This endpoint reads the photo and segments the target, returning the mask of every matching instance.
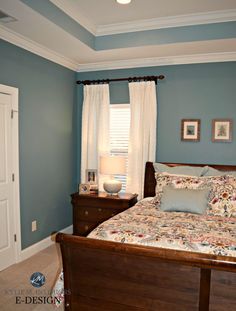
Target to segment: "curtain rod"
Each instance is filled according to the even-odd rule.
[[[134,77],[122,78],[112,79],[108,79],[90,80],[84,80],[82,81],[80,80],[75,83],[80,84],[87,85],[94,84],[105,84],[110,82],[125,81],[132,82],[136,82],[141,80],[148,81],[155,81],[156,85],[157,84],[157,80],[162,80],[166,77],[163,75],[160,75],[156,76],[150,76]]]

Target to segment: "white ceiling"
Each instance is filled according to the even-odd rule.
[[[197,42],[189,42],[160,45],[153,45],[96,51],[92,49],[45,17],[27,6],[18,0],[0,0],[0,9],[17,19],[17,21],[0,26],[0,37],[10,42],[63,65],[72,69],[80,71],[119,68],[172,64],[196,62],[236,60],[236,38],[232,39],[213,40]],[[96,32],[97,27],[109,26],[113,27],[115,23],[123,27],[124,33],[128,22],[137,27],[142,24],[141,20],[160,19],[165,20],[165,16],[171,17],[181,15],[189,18],[189,24],[192,25],[191,20],[200,13],[212,12],[219,11],[217,16],[226,16],[225,12],[229,13],[233,16],[232,20],[236,20],[236,0],[133,0],[131,4],[126,6],[118,5],[115,0],[63,0],[50,0],[71,17],[87,28],[91,28]],[[167,19],[167,23],[171,20]],[[136,21],[140,20],[140,24]]]
[[[92,24],[99,26],[110,24],[122,23],[157,18],[161,18],[165,17],[183,15],[203,13],[222,10],[236,9],[236,0],[133,0],[129,5],[120,5],[114,0],[67,0],[67,6],[72,11],[77,12],[78,16],[87,20]],[[66,2],[62,0],[50,1],[58,4]]]

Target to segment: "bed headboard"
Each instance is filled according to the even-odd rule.
[[[146,162],[145,172],[144,189],[144,197],[151,197],[155,196],[155,188],[156,184],[155,175],[155,171],[153,166],[153,162]],[[187,165],[190,166],[210,166],[218,170],[225,171],[236,171],[236,165],[225,165],[205,164],[194,164],[178,163],[174,163],[160,162],[171,167]]]

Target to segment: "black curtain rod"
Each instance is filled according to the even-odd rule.
[[[135,82],[143,80],[146,81],[155,81],[156,85],[157,84],[157,80],[162,80],[166,77],[164,75],[160,75],[158,76],[150,76],[134,77],[122,78],[112,79],[108,79],[90,80],[86,80],[80,81],[80,80],[75,83],[80,84],[87,85],[94,84],[104,84],[112,82],[122,81]]]

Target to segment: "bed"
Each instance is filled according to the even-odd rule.
[[[60,243],[63,263],[65,295],[65,310],[98,311],[144,311],[148,310],[153,311],[221,311],[236,310],[236,248],[228,247],[226,252],[219,251],[217,248],[213,248],[210,254],[200,250],[194,251],[174,249],[167,247],[156,247],[138,244],[121,241],[109,241],[102,237],[105,228],[110,226],[107,222],[99,226],[88,238],[57,233],[56,241]],[[152,162],[147,162],[145,173],[144,197],[154,197],[156,184],[154,168]],[[232,217],[227,220],[227,233],[231,232],[231,238],[236,232],[236,218]],[[236,171],[236,166],[211,166],[222,171]],[[130,217],[126,214],[117,217],[124,223],[126,217]],[[184,164],[175,164],[167,163],[171,167],[176,167]],[[202,220],[197,229],[201,230]],[[146,217],[145,210],[141,216]],[[136,238],[144,239],[142,235]],[[202,165],[192,165],[193,167]],[[138,209],[142,209],[142,204]]]

